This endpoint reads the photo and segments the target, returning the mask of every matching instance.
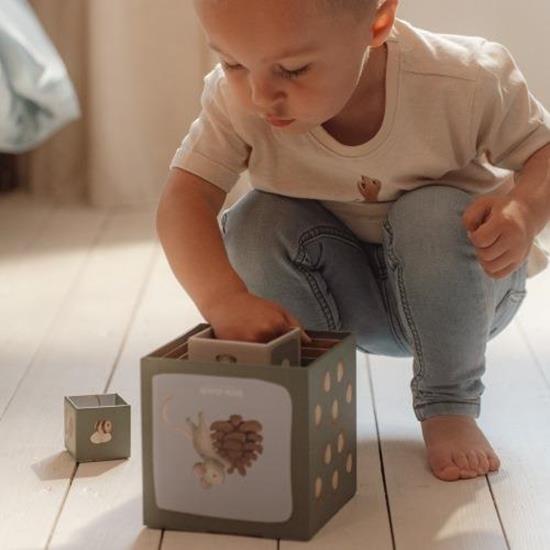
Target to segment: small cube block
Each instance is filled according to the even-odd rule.
[[[131,437],[131,419],[130,406],[119,394],[109,394],[86,395],[76,396],[65,396],[64,403],[65,437],[65,446],[77,462],[83,462],[107,460],[126,458],[130,457]]]
[[[247,364],[252,348],[241,342],[233,342],[232,357],[241,357],[243,361],[192,360],[189,347],[193,336],[204,332],[210,326],[204,323],[141,359],[141,393],[144,523],[151,528],[214,532],[283,539],[308,540],[356,493],[356,346],[354,333],[305,330],[313,341],[301,347],[299,365],[286,362]]]

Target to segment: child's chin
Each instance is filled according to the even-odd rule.
[[[284,127],[278,128],[274,128],[280,131],[290,134],[297,135],[305,134],[306,133],[316,126],[316,125],[310,123],[304,122],[300,122],[299,120],[295,120],[291,125]]]

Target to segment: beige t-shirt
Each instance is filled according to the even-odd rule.
[[[514,171],[519,171],[531,155],[550,142],[550,115],[529,91],[524,78],[505,46],[477,37],[432,33],[397,18],[388,42],[385,114],[381,128],[371,140],[358,146],[348,146],[337,141],[321,125],[302,135],[290,135],[270,126],[266,121],[242,108],[232,95],[220,63],[205,77],[201,111],[173,158],[171,166],[185,169],[229,192],[243,171],[248,169],[251,187],[282,195],[319,200],[351,229],[363,241],[382,243],[382,222],[394,201],[405,192],[428,184],[441,183],[463,189],[475,195],[491,192],[507,193],[514,184]],[[550,223],[539,236],[530,254],[528,276],[535,275],[547,266],[550,253]]]

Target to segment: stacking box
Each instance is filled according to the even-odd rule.
[[[144,523],[151,528],[212,532],[287,539],[308,540],[356,493],[356,351],[354,333],[306,330],[313,343],[302,347],[298,365],[285,360],[277,364],[246,364],[238,362],[198,361],[189,360],[189,339],[200,333],[208,335],[209,324],[200,324],[187,333],[141,359],[141,389]]]
[[[65,445],[77,462],[83,462],[126,458],[130,456],[131,436],[130,406],[120,395],[116,394],[100,394],[73,396],[65,396],[64,403]]]

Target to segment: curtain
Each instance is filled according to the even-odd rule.
[[[101,207],[137,205],[157,200],[173,154],[199,112],[203,77],[211,69],[213,61],[205,44],[203,32],[193,11],[192,2],[179,0],[31,0],[32,5],[46,32],[63,58],[80,100],[83,114],[82,118],[66,127],[43,145],[19,159],[20,172],[25,186],[33,194],[50,198],[57,202],[82,202]]]

